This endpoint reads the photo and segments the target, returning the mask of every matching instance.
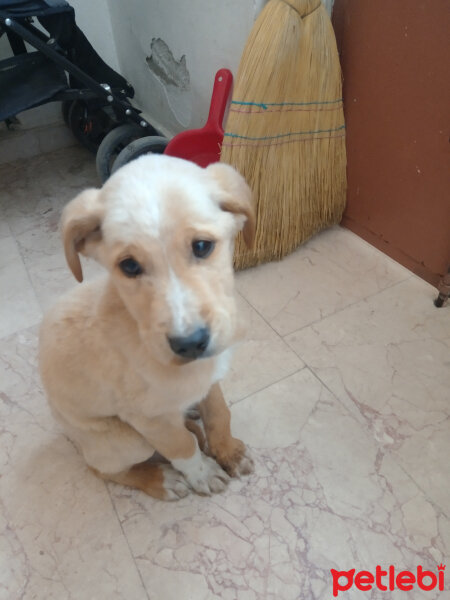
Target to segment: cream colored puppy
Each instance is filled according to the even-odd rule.
[[[227,371],[231,348],[240,336],[235,302],[232,260],[234,237],[242,227],[247,244],[252,244],[255,224],[249,188],[234,168],[218,163],[204,169],[183,160],[150,154],[135,161],[115,173],[101,189],[87,189],[65,207],[62,218],[62,231],[67,262],[78,281],[83,281],[79,253],[94,258],[107,269],[107,277],[82,285],[65,295],[44,318],[40,335],[40,371],[51,408],[71,439],[79,446],[88,465],[103,478],[134,487],[161,499],[178,499],[191,489],[204,495],[223,490],[230,476],[251,472],[252,462],[243,443],[230,435],[230,415],[218,383]],[[185,412],[197,403],[203,421],[210,457],[201,452],[196,436],[185,427]],[[147,462],[156,450],[169,464]]]

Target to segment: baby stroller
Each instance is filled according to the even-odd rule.
[[[83,33],[76,25],[74,10],[65,0],[0,0],[0,37],[6,33],[14,56],[0,61],[0,120],[10,124],[19,112],[50,102],[61,101],[64,119],[78,140],[92,152],[96,152],[106,134],[121,125],[127,124],[128,138],[123,142],[129,143],[130,131],[134,139],[144,136],[159,135],[155,129],[129,101],[135,95],[132,86],[100,58]],[[33,23],[35,18],[48,33],[44,32]],[[28,52],[25,42],[36,50]]]

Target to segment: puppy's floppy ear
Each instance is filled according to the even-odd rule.
[[[66,259],[71,270],[76,279],[80,282],[83,280],[82,269],[78,253],[82,252],[87,255],[91,255],[92,244],[97,244],[101,239],[101,223],[104,212],[104,208],[99,199],[100,190],[94,189],[87,189],[66,205],[63,211],[61,221],[61,227]]]
[[[243,238],[248,248],[252,247],[254,242],[256,223],[255,211],[252,200],[252,193],[244,178],[230,165],[223,163],[214,163],[205,169],[219,184],[223,192],[223,197],[219,200],[219,204],[222,210],[232,213],[237,216],[244,217],[243,222]]]

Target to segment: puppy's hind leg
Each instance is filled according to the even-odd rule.
[[[104,474],[91,467],[91,469],[95,474],[103,479],[112,481],[130,487],[139,489],[151,496],[161,500],[177,500],[189,494],[190,490],[185,478],[169,464],[156,464],[146,460],[145,462],[137,464],[127,470],[114,474]]]
[[[185,496],[189,493],[190,489],[186,479],[169,464],[162,464],[153,458],[155,450],[134,428],[117,417],[109,417],[88,422],[83,430],[71,428],[71,437],[78,443],[88,465],[95,474],[105,480],[113,481],[120,484],[139,489],[156,498],[166,500],[176,500]]]

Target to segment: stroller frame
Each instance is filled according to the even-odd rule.
[[[103,62],[78,28],[85,44],[91,49],[110,76],[112,86],[106,82],[99,82],[72,61],[67,58],[68,51],[59,44],[57,39],[47,35],[32,24],[33,18],[42,16],[38,14],[31,14],[26,12],[17,16],[3,9],[0,2],[0,35],[7,34],[14,56],[0,61],[0,120],[8,121],[18,113],[49,102],[57,101],[68,102],[77,100],[96,103],[102,108],[111,107],[116,124],[125,123],[134,124],[142,128],[142,136],[155,132],[153,127],[129,101],[134,95],[134,88]],[[44,56],[56,65],[56,92],[49,91],[49,96],[45,97],[45,88],[42,97],[31,101],[30,105],[22,106],[17,111],[11,104],[2,111],[1,99],[14,85],[2,85],[1,75],[13,69],[20,70],[22,64],[31,65],[34,56],[38,60]],[[74,11],[68,3],[61,0],[44,0],[47,8],[41,13],[45,16]],[[31,45],[37,52],[27,52],[25,42]],[[75,20],[72,26],[76,28]],[[69,74],[64,76],[63,71]]]

